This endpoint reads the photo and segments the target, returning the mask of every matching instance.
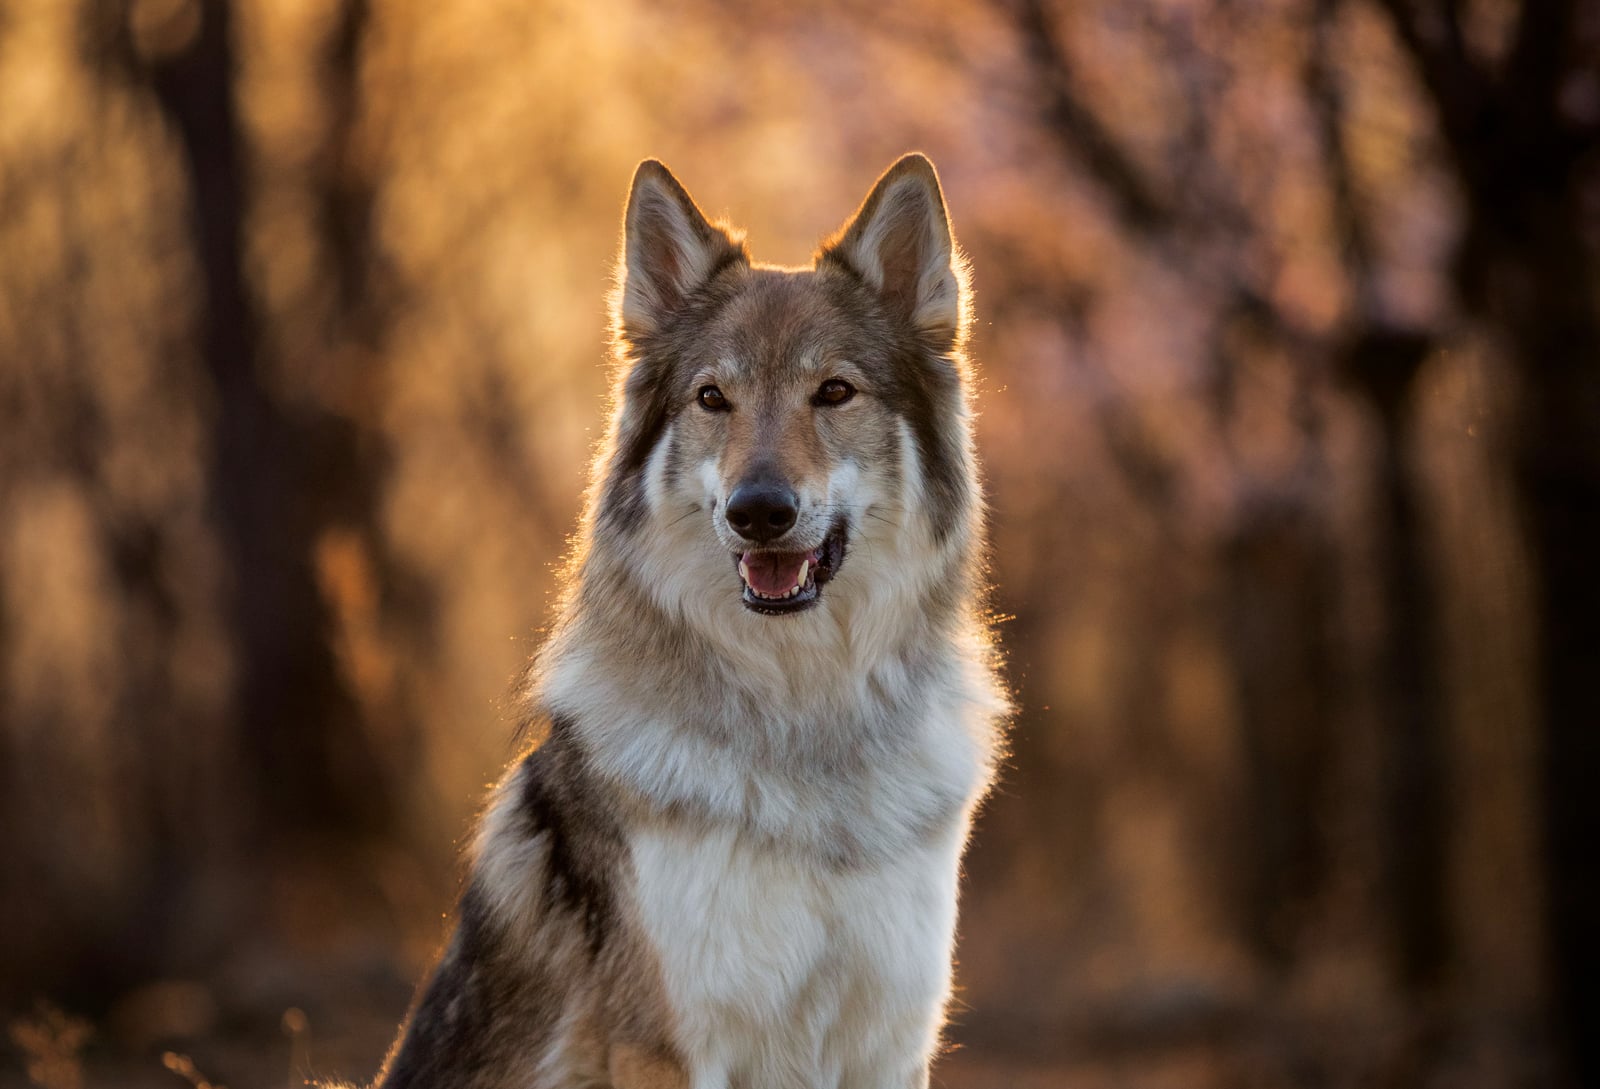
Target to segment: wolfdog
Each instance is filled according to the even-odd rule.
[[[665,166],[646,160],[632,180],[612,312],[617,373],[610,430],[599,452],[554,631],[530,669],[527,719],[536,744],[497,786],[481,824],[449,945],[421,993],[379,1080],[388,1089],[614,1088],[619,1089],[874,1089],[927,1086],[949,999],[959,862],[975,807],[992,779],[1006,707],[983,602],[982,507],[971,433],[967,279],[932,163],[911,153],[884,173],[856,213],[803,270],[754,264],[739,233],[708,220]]]

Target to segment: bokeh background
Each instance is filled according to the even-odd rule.
[[[475,806],[511,752],[515,677],[537,643],[603,411],[605,310],[623,196],[638,158],[664,157],[707,210],[746,226],[759,259],[799,264],[905,149],[933,156],[975,273],[982,446],[992,502],[994,599],[1019,706],[1011,761],[968,857],[953,1051],[934,1078],[945,1087],[1600,1086],[1596,758],[1600,718],[1600,7],[1577,0],[943,0],[930,4],[524,0],[0,0],[0,939],[0,1086],[292,1086],[310,1072],[369,1078],[441,939]]]

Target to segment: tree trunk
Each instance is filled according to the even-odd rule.
[[[1411,994],[1420,995],[1440,982],[1451,953],[1450,919],[1446,909],[1447,839],[1445,826],[1447,773],[1436,606],[1414,479],[1407,463],[1416,377],[1433,345],[1427,334],[1375,326],[1355,338],[1345,351],[1343,371],[1374,411],[1381,434],[1376,473],[1383,536],[1378,575],[1386,616],[1378,651],[1377,675],[1381,704],[1382,762],[1380,780],[1384,909],[1389,922],[1388,959],[1394,978]]]
[[[1291,503],[1264,501],[1247,513],[1224,551],[1227,586],[1225,616],[1245,764],[1245,793],[1237,839],[1241,845],[1234,887],[1244,939],[1262,962],[1278,973],[1288,973],[1301,949],[1308,908],[1324,886],[1330,855],[1322,821],[1336,743],[1329,615],[1333,598],[1333,563],[1320,527],[1311,516]]]
[[[248,780],[256,787],[250,805],[257,837],[268,844],[300,832],[324,835],[372,831],[386,823],[393,801],[361,736],[355,703],[331,650],[329,620],[313,567],[314,549],[322,528],[337,515],[353,445],[341,420],[292,411],[274,400],[261,375],[258,323],[243,267],[243,232],[247,208],[244,143],[236,99],[230,4],[220,1],[199,5],[200,28],[180,51],[151,65],[148,84],[179,137],[190,188],[190,213],[205,299],[201,320],[201,351],[215,396],[211,482],[211,505],[231,570],[231,621],[237,652],[236,723]]]
[[[1517,426],[1517,478],[1532,567],[1539,645],[1540,732],[1543,743],[1543,808],[1549,970],[1555,1029],[1576,1086],[1600,1087],[1600,869],[1595,860],[1600,837],[1600,679],[1600,496],[1600,319],[1594,311],[1598,278],[1574,231],[1560,226],[1578,222],[1563,215],[1533,237],[1536,248],[1501,267],[1505,277],[1528,287],[1511,299],[1510,325],[1523,382]]]

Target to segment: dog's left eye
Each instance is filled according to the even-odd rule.
[[[850,400],[856,393],[856,389],[849,383],[843,379],[833,378],[822,383],[813,399],[813,403],[820,405],[840,405]]]

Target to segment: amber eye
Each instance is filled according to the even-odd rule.
[[[828,405],[833,406],[840,405],[850,400],[856,394],[856,389],[847,381],[837,378],[832,378],[822,383],[813,399],[813,403],[820,405]]]
[[[713,385],[708,385],[699,389],[697,396],[699,404],[704,408],[710,411],[723,411],[729,408],[727,400],[720,389]]]

